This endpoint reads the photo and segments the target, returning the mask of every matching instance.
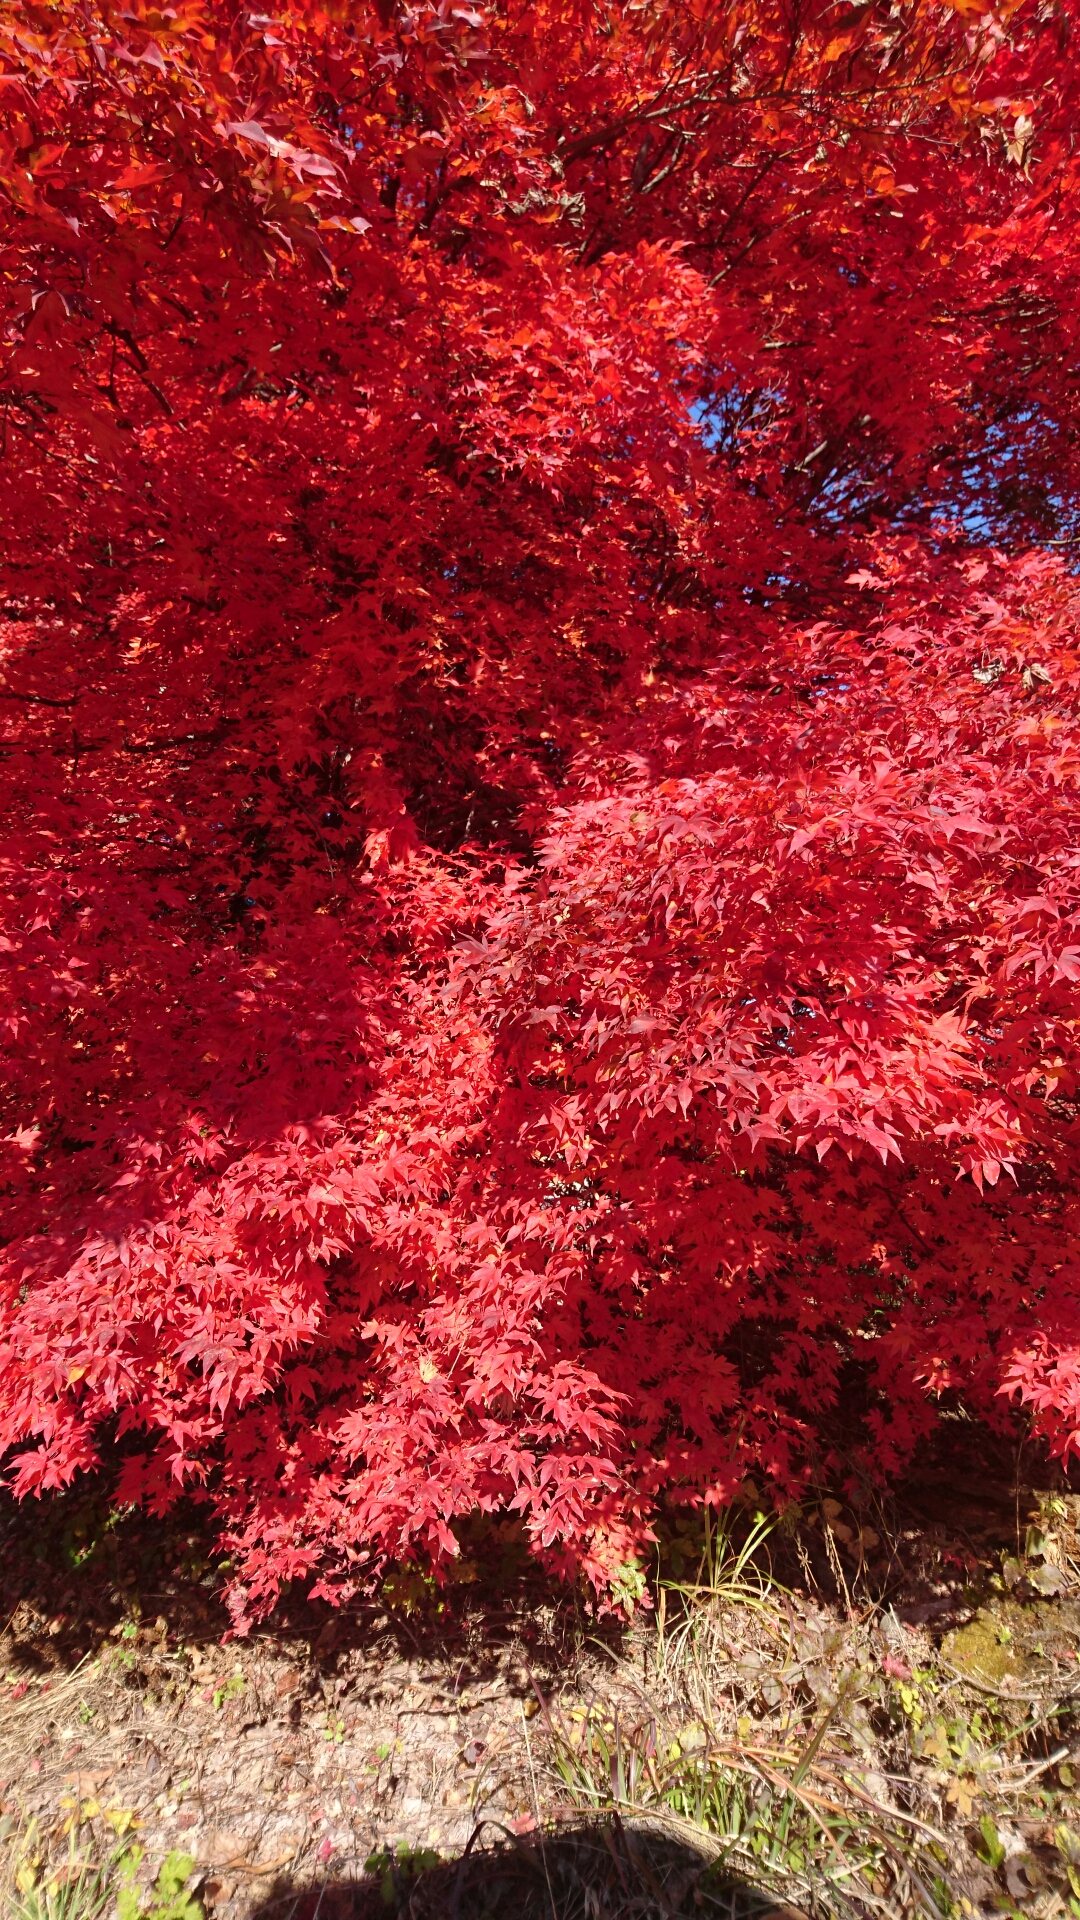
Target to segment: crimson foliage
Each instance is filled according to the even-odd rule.
[[[947,1407],[1003,1418],[1018,1401],[1056,1454],[1080,1453],[1076,1099],[1080,910],[1076,396],[1080,315],[1075,0],[780,0],[292,5],[266,16],[231,2],[11,4],[0,31],[4,206],[3,1090],[0,1445],[20,1496],[105,1469],[122,1501],[206,1500],[234,1559],[236,1624],[264,1613],[288,1579],[340,1600],[396,1556],[447,1563],[470,1511],[517,1511],[541,1557],[606,1591],[645,1542],[658,1498],[727,1500],[751,1467],[789,1497],[813,1474],[898,1470]]]

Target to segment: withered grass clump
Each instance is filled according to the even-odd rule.
[[[848,1616],[788,1590],[773,1574],[772,1544],[790,1559],[801,1543],[758,1514],[705,1520],[688,1573],[659,1581],[653,1650],[643,1669],[623,1668],[621,1699],[609,1691],[585,1707],[543,1702],[549,1761],[573,1805],[595,1816],[662,1817],[670,1834],[713,1848],[714,1872],[750,1881],[772,1897],[839,1915],[909,1920],[990,1912],[1080,1917],[1080,1669],[1080,1568],[1069,1553],[1071,1501],[1058,1498],[1047,1512],[1059,1529],[1056,1549],[1047,1529],[1028,1529],[1019,1555],[1005,1558],[1005,1579],[992,1575],[982,1597],[973,1585],[945,1599],[903,1609],[942,1622],[967,1616],[974,1624],[934,1634],[924,1618],[902,1623],[885,1598],[853,1597],[848,1584],[863,1560],[856,1519],[831,1499],[810,1515],[823,1539]],[[995,1663],[970,1655],[985,1642],[1008,1658]]]

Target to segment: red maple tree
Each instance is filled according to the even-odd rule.
[[[813,1476],[896,1471],[950,1405],[1000,1419],[1019,1401],[1053,1452],[1080,1454],[1080,1306],[1076,1265],[1080,920],[1077,406],[1080,269],[1074,0],[780,0],[297,5],[262,15],[228,1],[14,1],[0,28],[4,516],[2,665],[3,1249],[0,1261],[0,1447],[19,1495],[106,1470],[121,1501],[206,1500],[234,1559],[236,1624],[265,1612],[288,1579],[340,1600],[395,1558],[451,1559],[463,1515],[514,1510],[543,1558],[606,1589],[646,1541],[659,1498],[728,1500],[751,1467],[788,1498]]]

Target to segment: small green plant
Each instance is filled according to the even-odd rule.
[[[122,1882],[117,1892],[117,1920],[205,1920],[203,1905],[194,1894],[187,1891],[187,1882],[196,1867],[193,1856],[174,1850],[166,1856],[148,1897],[141,1898],[134,1881],[142,1855],[141,1848],[132,1848],[122,1864]]]
[[[365,1861],[365,1872],[379,1879],[381,1896],[384,1905],[389,1909],[396,1906],[421,1874],[441,1864],[441,1855],[431,1848],[411,1848],[404,1840],[393,1853],[386,1847],[375,1850]]]
[[[176,1851],[168,1853],[148,1894],[141,1893],[136,1881],[145,1854],[142,1847],[125,1838],[104,1860],[84,1853],[79,1836],[86,1833],[86,1823],[77,1817],[68,1823],[68,1857],[47,1872],[43,1865],[36,1822],[31,1822],[15,1846],[14,1894],[9,1895],[4,1908],[5,1920],[101,1920],[115,1912],[119,1920],[205,1920],[202,1904],[185,1888],[196,1864],[191,1856]],[[109,1820],[121,1832],[126,1823]]]
[[[635,1559],[624,1563],[617,1568],[611,1577],[610,1590],[612,1601],[631,1618],[646,1593],[647,1579],[645,1571]]]
[[[345,1741],[345,1722],[342,1718],[328,1717],[323,1737],[326,1742],[340,1746]]]
[[[63,1866],[42,1880],[38,1879],[38,1863],[30,1852],[23,1858],[15,1876],[17,1892],[7,1908],[11,1920],[101,1920],[111,1905],[112,1895],[111,1877],[107,1866],[96,1865],[79,1856],[72,1844],[68,1859]]]
[[[238,1672],[231,1676],[213,1691],[212,1702],[215,1711],[220,1711],[226,1703],[244,1694],[246,1690],[246,1682],[242,1674]]]
[[[402,1565],[389,1573],[383,1581],[381,1591],[382,1602],[392,1611],[410,1618],[421,1616],[439,1618],[445,1613],[446,1603],[441,1597],[438,1585],[433,1575],[413,1566]]]
[[[932,1901],[938,1913],[946,1920],[956,1912],[956,1908],[948,1884],[939,1873],[933,1877],[930,1890]]]
[[[979,1825],[979,1838],[973,1846],[977,1856],[996,1872],[1005,1861],[1005,1849],[993,1820],[987,1814],[982,1816]]]
[[[78,1571],[100,1556],[124,1517],[124,1508],[103,1507],[99,1502],[82,1503],[64,1525],[60,1542],[60,1552],[67,1565],[74,1571]]]

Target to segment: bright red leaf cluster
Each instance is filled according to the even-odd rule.
[[[1078,467],[1080,264],[1076,0],[583,0],[295,5],[14,0],[0,27],[4,529],[1,694],[4,1242],[0,1267],[0,1446],[19,1494],[108,1470],[120,1500],[206,1499],[234,1557],[237,1624],[265,1612],[286,1580],[341,1599],[393,1557],[453,1557],[456,1521],[477,1509],[520,1513],[539,1554],[604,1589],[646,1541],[658,1498],[726,1500],[752,1467],[790,1496],[809,1476],[897,1470],[949,1406],[992,1417],[1021,1402],[1054,1452],[1080,1454],[1077,1041],[1080,934]]]

